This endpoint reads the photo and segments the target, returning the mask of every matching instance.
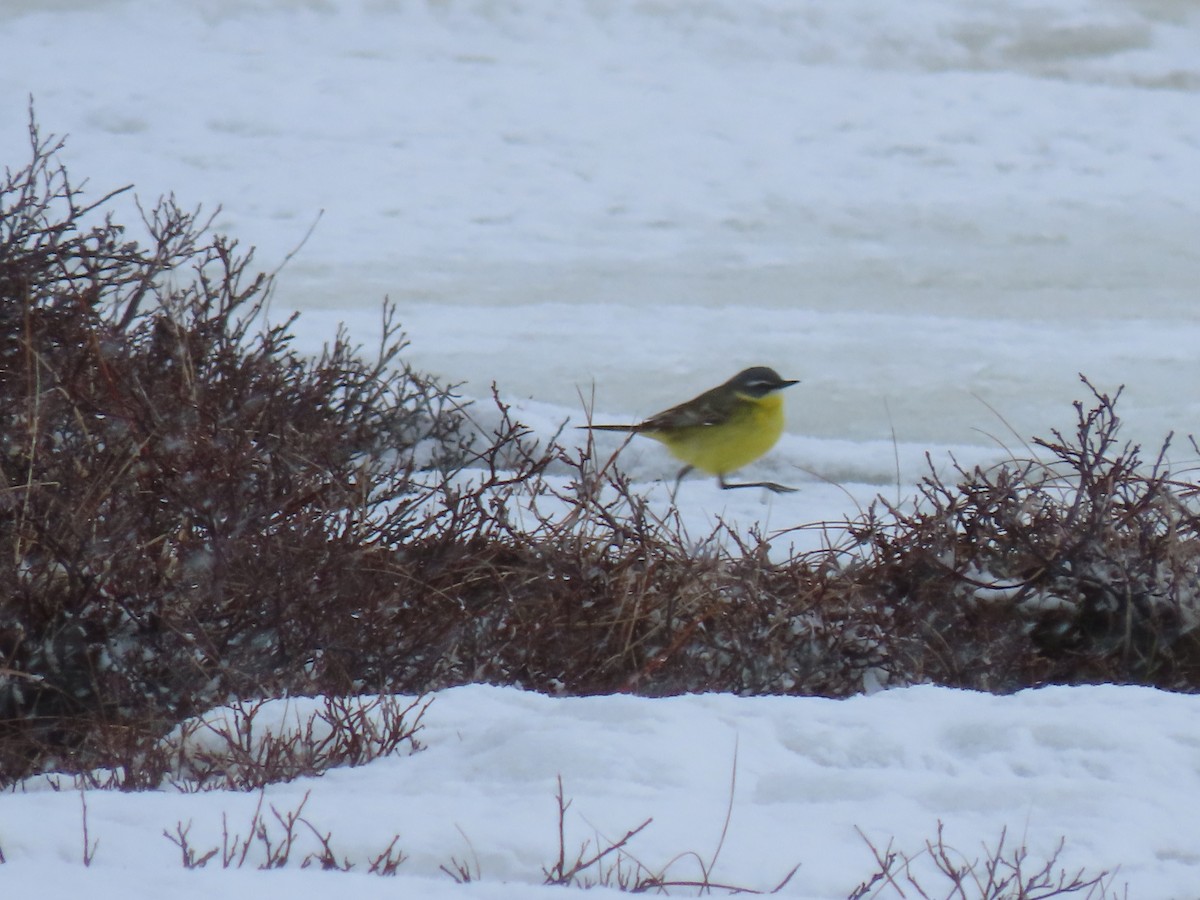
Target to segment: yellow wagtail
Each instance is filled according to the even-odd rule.
[[[776,444],[784,428],[783,400],[778,391],[799,382],[783,379],[770,367],[757,366],[744,370],[726,382],[688,401],[661,412],[638,424],[626,425],[589,425],[580,427],[592,430],[613,431],[644,435],[659,441],[685,465],[676,476],[675,489],[689,471],[697,468],[706,473],[717,476],[722,489],[763,487],[775,492],[789,492],[797,489],[771,482],[728,483],[725,476],[759,458]]]

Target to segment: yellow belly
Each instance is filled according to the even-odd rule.
[[[735,412],[726,422],[664,431],[645,431],[640,433],[660,441],[681,461],[711,475],[723,476],[736,470],[759,458],[775,445],[782,433],[784,425],[783,400],[778,394],[772,394],[760,399],[744,399]]]

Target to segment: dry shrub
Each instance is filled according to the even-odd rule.
[[[185,793],[219,790],[250,791],[307,776],[318,776],[333,768],[360,766],[382,757],[402,753],[410,755],[424,748],[417,737],[431,700],[407,698],[400,694],[350,697],[331,696],[245,701],[239,700],[183,721],[161,739],[152,742],[134,729],[123,729],[128,744],[105,746],[102,754],[108,766],[66,775],[53,772],[22,783],[22,787],[44,786],[54,790],[115,789],[123,791],[171,787]],[[100,737],[115,738],[120,730],[109,728]]]
[[[533,519],[522,528],[462,546],[453,568],[425,566],[413,584],[421,599],[395,631],[415,639],[403,656],[419,689],[479,679],[568,694],[631,691],[653,695],[709,690],[844,696],[873,686],[928,682],[1006,692],[1038,684],[1116,681],[1190,690],[1200,686],[1200,646],[1195,626],[1200,603],[1200,551],[1195,484],[1171,475],[1162,452],[1147,468],[1137,446],[1119,443],[1115,398],[1095,391],[1092,406],[1078,403],[1075,433],[1037,442],[1050,459],[1014,459],[991,470],[958,471],[951,482],[932,472],[922,481],[915,512],[882,502],[848,526],[849,539],[839,547],[772,564],[764,536],[741,538],[722,525],[699,541],[687,538],[676,518],[657,519],[617,472],[593,472],[590,451],[558,451],[558,461],[576,474],[565,490],[535,475],[525,486],[536,496],[556,495],[571,515]]]
[[[88,226],[95,213],[54,158],[62,143],[43,139],[31,123],[32,161],[0,183],[0,463],[5,479],[0,506],[0,775],[18,775],[34,764],[83,765],[90,746],[111,748],[129,728],[151,735],[230,696],[267,696],[284,692],[353,692],[385,686],[391,659],[384,644],[365,647],[359,611],[401,605],[407,588],[398,566],[377,564],[381,547],[401,545],[417,533],[452,542],[477,523],[468,511],[448,524],[430,504],[475,452],[451,391],[398,361],[404,343],[391,309],[384,309],[384,336],[376,358],[365,362],[341,332],[317,360],[292,351],[290,324],[262,324],[270,278],[248,275],[249,257],[168,198],[145,215],[149,246],[129,242],[111,218]],[[59,750],[73,753],[77,762],[54,758]]]
[[[924,480],[915,512],[879,504],[847,526],[847,542],[774,564],[764,535],[741,538],[721,525],[699,539],[687,535],[676,516],[657,517],[611,464],[596,465],[590,447],[534,446],[497,397],[493,427],[479,430],[448,388],[403,364],[404,335],[386,305],[379,352],[365,361],[343,332],[314,360],[292,350],[291,322],[263,324],[271,278],[249,274],[250,257],[168,198],[144,215],[148,245],[131,243],[111,218],[89,225],[110,195],[88,206],[31,121],[32,161],[0,183],[0,676],[0,783],[33,771],[135,765],[172,725],[231,699],[296,694],[415,693],[480,680],[565,693],[721,691],[845,696],[875,684],[927,682],[1005,691],[1052,681],[1128,681],[1190,690],[1199,687],[1197,486],[1117,440],[1116,399],[1095,391],[1073,434],[1040,443],[1050,461],[1025,460]]]
[[[1067,870],[1060,861],[1066,844],[1065,838],[1045,857],[1032,854],[1024,844],[1013,845],[1005,828],[994,842],[969,855],[946,842],[943,824],[939,821],[935,838],[926,840],[923,848],[913,854],[895,849],[892,841],[882,849],[858,830],[875,860],[876,872],[849,894],[849,900],[872,900],[895,897],[945,898],[949,900],[1043,900],[1071,896],[1086,900],[1117,900],[1127,896],[1127,885],[1118,888],[1116,873],[1107,871],[1093,874],[1083,869]]]
[[[224,869],[239,869],[252,866],[262,871],[283,868],[298,863],[300,869],[318,867],[325,871],[348,872],[365,868],[368,875],[394,876],[407,857],[398,847],[399,835],[393,834],[389,842],[377,853],[356,864],[349,854],[335,850],[332,832],[322,832],[304,811],[312,792],[306,792],[296,807],[280,809],[269,803],[264,813],[265,792],[260,791],[258,803],[245,829],[245,835],[222,814],[221,845],[205,847],[197,846],[191,836],[192,822],[177,822],[174,832],[163,829],[162,835],[179,849],[181,864],[186,870],[204,868],[211,863]]]
[[[852,578],[880,638],[880,666],[898,682],[922,680],[995,691],[1009,691],[1040,683],[1129,682],[1183,690],[1200,688],[1200,520],[1196,513],[1197,484],[1174,477],[1165,463],[1167,443],[1147,468],[1138,446],[1120,442],[1116,400],[1083,380],[1092,395],[1092,406],[1077,401],[1075,433],[1034,441],[1050,459],[1016,459],[990,470],[959,471],[956,484],[929,474],[921,484],[917,512],[903,513],[890,508],[886,521],[873,519],[855,524],[855,533],[869,550]]]

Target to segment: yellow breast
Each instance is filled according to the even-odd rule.
[[[663,443],[681,461],[708,474],[722,476],[738,469],[759,458],[774,446],[780,437],[784,428],[783,400],[779,394],[773,393],[761,398],[739,397],[739,402],[730,416],[724,422],[660,431],[646,431],[642,433]]]

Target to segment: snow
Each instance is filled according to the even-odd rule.
[[[820,546],[822,534],[794,526],[852,515],[878,494],[904,499],[926,463],[986,464],[1026,450],[1025,439],[1070,427],[1080,371],[1121,398],[1127,436],[1155,451],[1168,431],[1193,432],[1200,408],[1199,340],[1200,10],[1189,0],[846,0],[570,0],[346,0],[214,0],[170,5],[144,0],[19,0],[0,5],[0,153],[10,167],[26,160],[25,114],[31,95],[43,131],[70,134],[65,160],[95,195],[130,182],[144,201],[172,191],[184,205],[221,206],[216,227],[256,246],[263,269],[281,266],[273,314],[301,308],[299,346],[316,350],[343,320],[366,348],[376,340],[382,297],[393,298],[412,341],[410,359],[484,399],[492,382],[536,436],[549,437],[565,422],[634,420],[680,401],[754,363],[803,381],[788,391],[789,432],[747,475],[797,485],[796,495],[719,491],[711,481],[687,479],[677,499],[684,524],[700,538],[719,520],[783,531],[778,552]],[[552,699],[492,688],[461,688],[435,698],[423,752],[268,790],[268,801],[290,809],[311,787],[310,816],[359,862],[397,834],[408,859],[396,880],[302,870],[185,872],[161,831],[191,819],[198,844],[219,842],[221,812],[248,818],[254,796],[87,793],[91,835],[100,839],[93,867],[82,866],[78,792],[0,795],[0,885],[8,896],[305,896],[531,897],[554,850],[554,776],[563,774],[574,841],[655,821],[636,841],[638,858],[660,866],[682,851],[713,851],[737,758],[733,819],[716,874],[731,882],[766,888],[799,862],[790,896],[842,897],[870,873],[871,855],[853,828],[915,854],[943,819],[949,842],[973,857],[1004,828],[1043,855],[1064,835],[1067,866],[1120,867],[1131,896],[1194,897],[1199,891],[1196,700],[1128,687],[1050,689],[1001,698],[914,687],[840,702],[800,698]],[[619,460],[664,512],[676,465],[656,443],[633,441]],[[483,882],[456,886],[437,867],[478,853]],[[1196,465],[1194,451],[1178,438],[1171,453],[1177,470]],[[597,435],[600,453],[616,452],[620,439]],[[122,197],[118,217],[136,221],[132,198]],[[492,414],[482,399],[473,413],[484,427]]]
[[[217,226],[258,246],[260,264],[272,270],[317,227],[282,275],[277,302],[310,313],[302,338],[315,350],[340,319],[369,347],[384,294],[396,300],[413,341],[410,358],[484,398],[494,380],[508,399],[549,403],[577,421],[594,384],[598,417],[645,417],[758,362],[804,382],[790,394],[791,436],[828,441],[897,441],[936,452],[967,444],[1001,457],[989,434],[1030,436],[1069,424],[1081,371],[1110,392],[1125,383],[1130,436],[1155,447],[1169,430],[1190,430],[1200,410],[1196,372],[1199,192],[1190,190],[1200,150],[1200,11],[1187,1],[882,2],[826,4],[796,0],[685,0],[672,4],[637,2],[200,2],[167,10],[148,1],[69,3],[63,11],[8,13],[3,28],[9,66],[0,75],[4,159],[22,159],[24,104],[32,94],[44,128],[71,133],[68,160],[98,188],[134,182],[143,198],[174,190],[184,203],[224,204]],[[833,472],[858,497],[894,480],[894,467],[852,463]],[[786,443],[776,455],[800,482],[828,456]],[[635,475],[661,479],[671,463],[658,452]],[[921,473],[920,455],[901,472],[907,484]]]
[[[256,844],[243,867],[221,868],[219,856],[203,870],[184,871],[178,849],[162,834],[190,824],[189,841],[198,852],[222,846],[222,827],[243,838],[259,800],[257,793],[160,791],[150,793],[84,792],[93,865],[82,865],[82,797],[76,789],[49,790],[37,779],[0,799],[0,845],[8,862],[0,871],[8,896],[201,896],[354,896],[523,898],[554,894],[542,877],[557,855],[556,779],[563,780],[567,853],[589,842],[611,843],[649,818],[652,822],[630,842],[629,853],[646,866],[685,879],[701,876],[689,852],[712,864],[711,880],[767,890],[800,865],[784,895],[817,898],[844,897],[873,872],[868,839],[881,850],[889,845],[916,857],[942,821],[947,845],[976,860],[1007,830],[1010,842],[1043,861],[1065,836],[1060,869],[1116,872],[1106,884],[1136,897],[1192,897],[1200,881],[1195,806],[1200,777],[1195,761],[1200,729],[1195,698],[1132,687],[1056,687],[998,696],[918,686],[844,700],[706,695],[651,699],[623,696],[554,699],[509,688],[469,686],[437,693],[425,716],[421,750],[266,788],[262,809],[288,813],[310,794],[302,813],[355,870],[335,876],[297,867],[298,860],[320,849],[311,831],[300,829],[290,868],[265,874],[255,868],[266,857]],[[406,858],[393,880],[364,872],[395,835]],[[314,701],[277,701],[280,721],[304,720]],[[465,862],[480,880],[460,888],[442,870]],[[914,872],[936,885],[919,858]],[[281,827],[267,814],[275,838]]]

